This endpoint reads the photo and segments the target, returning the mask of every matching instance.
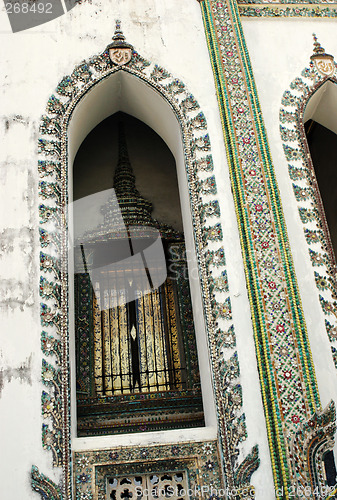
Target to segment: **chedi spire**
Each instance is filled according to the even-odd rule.
[[[123,123],[119,121],[118,156],[118,161],[114,176],[114,181],[113,185],[122,215],[124,223],[126,227],[133,226],[148,226],[157,227],[158,223],[153,219],[151,214],[153,209],[152,203],[144,198],[139,192],[136,187],[135,180],[135,176],[130,161],[126,141]],[[115,221],[111,218],[114,214],[109,210],[110,206],[101,207],[104,214],[104,224],[110,224],[112,228]]]
[[[149,236],[158,233],[154,229],[159,230],[162,238],[172,240],[181,240],[181,234],[168,225],[161,223],[152,217],[153,206],[151,202],[143,197],[136,187],[136,180],[130,160],[127,145],[123,123],[120,121],[118,127],[118,158],[113,180],[113,192],[107,202],[102,206],[100,210],[104,217],[103,223],[93,230],[84,234],[86,242],[107,241],[127,237],[128,229],[131,225],[133,228],[133,235],[136,232],[140,238]]]

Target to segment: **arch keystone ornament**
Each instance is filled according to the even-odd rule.
[[[113,37],[113,42],[107,46],[107,50],[108,48],[110,58],[113,64],[120,66],[122,66],[130,62],[132,54],[133,47],[125,41],[125,37],[121,30],[121,22],[117,19],[115,33]]]
[[[320,73],[324,76],[332,76],[335,70],[334,58],[331,54],[326,54],[324,49],[319,43],[315,34],[313,34],[314,42],[314,53],[310,59],[314,62],[317,69],[319,73]]]
[[[185,469],[197,485],[211,485],[216,490],[226,487],[237,492],[238,499],[244,496],[248,489],[254,499],[254,487],[250,485],[250,478],[259,465],[258,447],[254,446],[252,451],[244,458],[240,445],[247,437],[245,416],[242,412],[242,391],[240,383],[240,371],[227,282],[220,213],[209,138],[206,120],[196,100],[183,83],[160,66],[147,61],[128,44],[117,21],[113,42],[103,52],[78,65],[71,74],[63,78],[48,101],[46,115],[42,117],[40,129],[38,170],[41,179],[39,185],[41,204],[39,208],[40,219],[41,319],[42,328],[41,345],[43,355],[42,366],[42,379],[44,386],[42,397],[42,414],[45,422],[42,431],[43,448],[52,451],[53,465],[62,468],[60,487],[40,473],[35,466],[32,470],[32,486],[44,499],[57,500],[101,500],[107,498],[105,473],[137,474],[139,465],[151,461],[151,470],[160,472]],[[100,83],[114,77],[121,71],[134,78],[148,90],[160,96],[176,119],[181,134],[199,276],[201,285],[208,349],[211,362],[214,397],[217,407],[218,439],[211,442],[194,442],[152,446],[137,446],[72,453],[70,429],[69,325],[68,240],[68,149],[69,145],[68,128],[75,109],[88,94]]]

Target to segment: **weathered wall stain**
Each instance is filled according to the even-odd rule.
[[[31,283],[26,283],[19,280],[13,279],[0,279],[0,308],[10,309],[14,309],[19,307],[22,311],[26,307],[30,307],[34,304],[33,295],[33,291]]]
[[[6,228],[0,231],[0,259],[5,255],[7,255],[12,252],[16,249],[21,249],[19,250],[26,254],[30,254],[33,248],[34,243],[34,239],[36,230],[30,227],[23,227],[18,229],[14,228]]]
[[[22,383],[26,383],[30,385],[32,384],[31,369],[32,371],[32,353],[18,368],[6,367],[7,368],[0,367],[0,398],[4,387],[5,383],[10,383],[13,379],[17,379]]]
[[[36,224],[37,212],[36,208],[37,204],[37,185],[36,178],[33,176],[31,171],[29,171],[28,176],[26,189],[23,194],[23,199],[27,206],[29,213],[29,225],[36,228]],[[35,131],[33,133],[35,136]],[[36,234],[37,237],[37,233]]]
[[[35,174],[37,160],[33,157],[37,152],[37,124],[29,118],[17,113],[3,117],[0,121],[0,127],[8,136],[8,155],[6,160],[0,164],[0,182],[12,195],[8,205],[8,227],[0,230],[0,310],[5,311],[23,310],[28,307],[32,307],[36,302],[38,290],[36,286],[38,278],[37,273],[37,261],[38,257],[35,252],[38,242],[37,219],[37,180]],[[16,149],[16,142],[13,138],[13,133],[20,135],[23,154],[19,161],[12,162],[12,157]],[[19,206],[25,223],[20,227],[15,227],[17,210]],[[6,225],[6,220],[4,216],[2,225]],[[15,181],[15,190],[11,189]]]
[[[19,114],[14,114],[10,116],[5,116],[1,118],[2,126],[4,126],[4,128],[6,132],[10,129],[12,125],[19,124],[21,124],[25,126],[28,126],[30,121],[29,118],[23,116]]]
[[[0,309],[14,309],[19,308],[22,310],[26,307],[31,307],[35,303],[36,287],[32,286],[36,279],[36,265],[34,257],[34,252],[36,232],[32,227],[23,227],[18,229],[14,228],[7,228],[0,232],[0,263],[4,260],[3,264],[5,268],[11,268],[11,276],[2,277],[0,280]],[[22,276],[22,268],[26,273],[24,281],[17,278]]]

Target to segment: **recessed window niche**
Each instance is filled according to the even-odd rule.
[[[305,129],[306,135],[317,182],[324,210],[324,214],[328,225],[333,251],[336,259],[337,251],[337,170],[336,166],[337,148],[337,85],[330,81],[326,81],[313,95],[308,102],[304,115]]]
[[[155,132],[139,120],[124,113],[119,112],[105,119],[92,130],[81,145],[75,158],[73,171],[74,231],[74,298],[76,369],[77,433],[79,437],[87,436],[204,426],[204,421],[195,335],[175,161],[168,147]]]

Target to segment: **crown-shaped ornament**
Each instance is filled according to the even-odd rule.
[[[335,70],[334,58],[331,54],[326,54],[325,49],[321,45],[317,38],[316,34],[313,34],[314,42],[314,53],[310,58],[314,63],[318,72],[325,76],[332,76]]]
[[[131,60],[133,47],[131,44],[127,43],[124,35],[121,29],[121,21],[116,20],[116,24],[115,31],[113,38],[113,42],[108,45],[107,48],[112,63],[118,66],[122,66],[127,64]]]

